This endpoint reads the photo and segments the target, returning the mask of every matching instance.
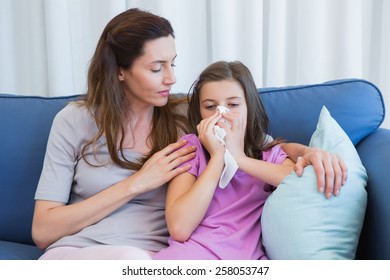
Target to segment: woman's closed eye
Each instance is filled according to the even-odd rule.
[[[161,64],[157,69],[157,67],[153,69],[150,70],[154,73],[158,73],[162,71],[163,66]],[[176,65],[172,63],[171,65],[170,63],[170,66],[173,70],[176,66]]]
[[[158,73],[161,72],[162,68],[161,70],[161,67],[157,69],[152,69],[150,70],[154,73]]]

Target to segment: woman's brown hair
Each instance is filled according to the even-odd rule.
[[[95,152],[99,139],[104,135],[106,139],[109,153],[112,161],[124,168],[135,170],[139,170],[144,162],[153,154],[178,139],[180,130],[186,131],[185,117],[175,113],[174,108],[178,101],[170,97],[167,105],[160,107],[155,107],[151,132],[148,141],[153,144],[150,153],[137,162],[132,162],[126,159],[123,152],[124,121],[127,116],[126,111],[131,100],[127,99],[118,77],[118,68],[129,69],[137,58],[143,54],[145,42],[163,37],[174,36],[174,31],[168,20],[148,12],[134,8],[121,13],[115,17],[107,24],[100,37],[88,71],[88,89],[84,101],[87,107],[94,117],[98,128],[98,133],[84,146],[82,153],[84,158],[87,147],[92,146]],[[120,143],[118,153],[117,143]]]
[[[257,89],[254,80],[250,71],[242,62],[238,61],[229,62],[223,61],[218,61],[208,66],[200,75],[197,81],[194,82],[192,93],[189,94],[189,102],[188,117],[192,131],[196,133],[196,126],[201,121],[200,104],[200,95],[202,86],[209,82],[228,80],[235,80],[240,84],[244,91],[247,108],[247,124],[244,142],[244,151],[247,156],[254,158],[262,158],[262,152],[283,141],[279,139],[270,142],[268,134],[268,124],[269,120]]]

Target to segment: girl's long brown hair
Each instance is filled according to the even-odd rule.
[[[144,162],[155,153],[178,139],[180,130],[186,131],[186,118],[174,112],[175,105],[181,101],[169,97],[168,104],[162,107],[155,107],[151,133],[148,140],[152,145],[150,153],[136,162],[132,162],[126,159],[123,152],[124,129],[123,125],[128,115],[127,109],[131,100],[127,99],[118,77],[118,68],[128,69],[132,67],[134,60],[143,54],[145,43],[151,40],[169,36],[174,37],[174,31],[168,20],[148,12],[137,9],[129,9],[113,18],[107,25],[102,33],[91,61],[88,73],[88,88],[84,103],[95,119],[99,132],[83,147],[82,154],[84,158],[87,148],[92,146],[95,154],[98,144],[98,140],[104,135],[106,139],[109,153],[113,162],[124,168],[135,170],[139,170]],[[120,143],[118,152],[117,143]]]
[[[244,142],[244,151],[247,156],[258,159],[262,158],[262,152],[283,141],[279,138],[270,142],[268,140],[268,126],[269,120],[257,89],[254,80],[250,71],[242,62],[238,61],[229,62],[223,61],[218,61],[208,66],[200,75],[197,81],[194,82],[192,93],[189,94],[189,102],[188,117],[192,131],[196,134],[196,126],[201,121],[200,104],[200,95],[202,86],[209,82],[228,80],[235,80],[243,87],[247,108],[247,124]]]

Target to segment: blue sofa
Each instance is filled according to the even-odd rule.
[[[262,98],[270,119],[270,134],[274,137],[280,136],[291,142],[308,144],[316,124],[321,107],[325,105],[356,146],[363,163],[367,170],[369,179],[367,188],[368,200],[365,219],[359,243],[356,259],[390,259],[390,189],[387,184],[390,179],[390,130],[380,128],[385,112],[382,96],[377,87],[368,81],[357,79],[344,79],[318,84],[277,88],[260,88]],[[36,259],[43,253],[34,244],[31,237],[31,227],[34,203],[34,195],[41,170],[48,136],[53,118],[58,111],[78,96],[56,97],[49,98],[43,97],[19,96],[0,93],[0,259]]]

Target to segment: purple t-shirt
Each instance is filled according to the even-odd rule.
[[[238,169],[236,173],[228,185],[223,189],[217,187],[213,198],[203,220],[195,230],[186,242],[178,242],[169,237],[169,247],[163,249],[153,257],[157,259],[235,259],[239,260],[252,259],[267,259],[261,243],[261,228],[260,219],[265,201],[274,188],[260,180]],[[207,161],[201,143],[195,135],[191,134],[182,137],[188,140],[187,145],[193,145],[197,147],[197,156],[191,161],[192,167],[188,172],[197,177],[201,174],[207,165]],[[287,156],[280,146],[276,146],[262,153],[264,161],[280,164],[285,160]]]

